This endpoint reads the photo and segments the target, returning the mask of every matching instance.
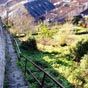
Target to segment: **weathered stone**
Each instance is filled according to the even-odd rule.
[[[3,31],[2,26],[1,19],[0,22],[0,88],[3,88],[4,79],[5,69],[5,40]]]
[[[5,33],[6,35],[6,44],[7,50],[6,48],[7,53],[7,57],[6,62],[7,60],[6,68],[6,72],[9,84],[9,88],[28,88],[26,81],[25,81],[22,73],[20,69],[18,68],[16,64],[17,60],[18,60],[13,46],[11,40],[10,34],[6,31]]]

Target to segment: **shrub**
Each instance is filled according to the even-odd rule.
[[[81,19],[78,24],[80,26],[82,26],[83,22]]]
[[[80,18],[76,17],[74,17],[72,21],[73,24],[78,24],[78,23],[80,20]]]
[[[41,23],[38,29],[38,35],[42,38],[50,38],[57,32],[57,28],[54,28],[54,26],[51,28],[49,28],[46,24],[42,23]]]
[[[80,63],[80,67],[84,70],[88,69],[88,55],[84,55],[84,57],[82,57],[82,59]]]
[[[84,86],[84,88],[88,88],[88,84],[87,82]]]
[[[23,41],[21,45],[22,48],[24,49],[31,50],[29,49],[36,50],[37,50],[37,46],[36,41],[33,37],[33,39],[28,39],[27,41]]]
[[[73,28],[74,30],[74,25],[73,25],[70,23],[66,23],[62,25],[60,29],[59,27],[59,31],[52,37],[59,42],[59,45],[63,46],[67,46],[68,45],[71,38],[73,38],[72,35],[74,35],[74,31]]]
[[[65,34],[62,33],[59,38],[59,42],[61,46],[66,46],[67,44],[66,45],[68,36],[69,35]]]
[[[82,79],[81,81],[81,75],[80,77],[81,73],[80,75],[80,70],[76,69],[71,73],[72,74],[68,76],[68,81],[74,85],[75,85],[76,88],[78,88],[79,85],[80,87],[83,83]]]
[[[79,62],[82,56],[87,53],[88,49],[88,40],[83,40],[83,39],[77,43],[76,46],[71,48],[70,51],[70,52],[73,57],[75,61]]]

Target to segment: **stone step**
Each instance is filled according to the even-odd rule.
[[[29,88],[26,81],[25,82],[24,76],[20,69],[18,67],[16,63],[17,63],[18,59],[17,60],[17,55],[16,54],[12,43],[10,34],[6,31],[5,30],[6,40],[6,75],[8,82],[9,88]]]
[[[3,88],[4,80],[5,68],[5,40],[3,32],[2,23],[0,18],[0,88]]]

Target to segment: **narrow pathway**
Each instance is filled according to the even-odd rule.
[[[0,88],[3,88],[4,79],[5,69],[5,40],[3,31],[2,27],[2,23],[0,19]]]
[[[6,59],[6,74],[9,85],[9,88],[28,88],[28,87],[24,79],[23,75],[21,71],[18,67],[16,63],[18,59],[17,58],[16,54],[14,50],[14,47],[13,47],[10,35],[7,31],[5,31],[6,41],[6,52],[7,52],[6,56],[7,54]]]
[[[7,84],[8,82],[8,87],[5,87],[6,88],[29,88],[27,85],[26,81],[24,79],[23,73],[21,71],[18,67],[17,64],[16,65],[18,58],[17,60],[17,56],[14,49],[11,39],[10,34],[5,30],[7,29],[3,28],[3,24],[1,20],[1,17],[0,19],[0,88],[4,88],[5,83],[4,85],[5,82],[4,82],[6,78],[6,81],[8,81]]]

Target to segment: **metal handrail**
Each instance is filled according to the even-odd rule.
[[[15,38],[14,39],[15,43],[17,47],[16,46],[17,50],[16,50],[19,58],[20,60],[20,56],[21,52],[18,44]]]
[[[26,57],[22,54],[20,55],[23,56],[27,61],[32,63],[35,67],[41,71],[47,76],[55,82],[59,87],[63,88],[65,87],[54,78],[43,70],[42,68],[37,65],[31,60]]]
[[[16,40],[17,39],[13,39],[15,40],[15,43],[18,48],[17,47],[18,51],[16,49],[17,53],[20,53],[18,55],[25,58],[25,75],[26,73],[29,74],[30,73],[35,80],[39,83],[40,87],[41,88],[43,88],[44,84],[44,81],[46,76],[50,78],[56,85],[57,83],[57,86],[61,88],[66,88],[64,86],[53,77],[46,72],[40,67],[37,65],[31,60],[29,59],[31,58],[28,58],[21,53],[19,46]],[[42,80],[42,82],[39,81],[34,75],[31,71],[27,66],[27,63],[29,62],[39,70],[44,73]]]

